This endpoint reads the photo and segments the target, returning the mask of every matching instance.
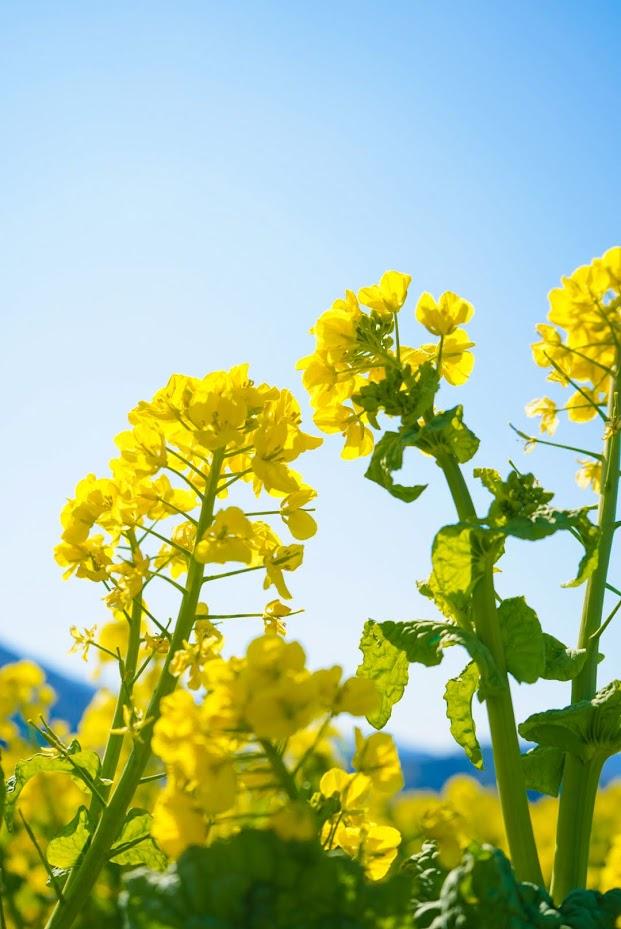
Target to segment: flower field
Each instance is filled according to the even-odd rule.
[[[105,679],[74,732],[54,711],[54,694],[37,665],[25,660],[0,668],[0,738],[2,746],[0,861],[0,929],[93,927],[231,929],[440,929],[501,926],[606,929],[621,925],[621,783],[599,789],[602,766],[621,749],[621,681],[598,682],[598,667],[621,601],[611,570],[621,469],[621,248],[616,247],[573,272],[551,291],[548,322],[540,324],[533,354],[555,393],[529,401],[525,411],[541,425],[537,436],[518,432],[526,447],[580,455],[577,481],[597,502],[574,509],[559,509],[534,475],[513,462],[507,475],[472,462],[480,443],[455,398],[474,370],[473,304],[453,292],[419,294],[406,314],[411,276],[391,269],[376,284],[344,292],[314,323],[314,351],[297,363],[313,410],[313,423],[304,424],[300,404],[289,390],[253,380],[247,364],[199,377],[174,374],[154,396],[131,410],[106,474],[83,476],[62,510],[55,558],[66,579],[88,581],[110,612],[105,625],[70,625],[70,648]],[[432,541],[432,573],[417,584],[434,618],[394,622],[361,618],[360,665],[351,677],[339,666],[312,668],[296,635],[295,581],[321,518],[321,490],[305,483],[304,462],[323,441],[316,431],[340,437],[342,459],[369,458],[362,494],[385,491],[405,515],[427,487],[397,482],[406,454],[434,460],[458,521],[439,527]],[[468,776],[451,779],[440,794],[407,791],[388,720],[407,687],[410,665],[439,666],[448,647],[463,653],[464,669],[445,684],[444,700],[451,733],[475,769],[484,764],[471,706],[478,699],[488,715],[498,791],[484,789]],[[584,605],[568,645],[547,632],[523,594],[501,598],[494,583],[509,539],[532,545],[558,533],[571,537],[578,553],[566,586],[584,589]],[[566,702],[516,721],[510,680],[526,685],[552,679],[566,686]],[[214,586],[231,591],[247,574],[256,586],[244,612],[212,608]],[[598,423],[599,448],[583,448],[580,438],[556,439],[561,418],[568,429]],[[227,631],[237,622],[252,625],[251,642],[237,655],[227,645]],[[487,491],[487,510],[474,507],[472,481]],[[519,737],[533,745],[524,754]]]

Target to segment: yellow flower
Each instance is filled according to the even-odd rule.
[[[310,501],[316,497],[316,491],[311,488],[304,487],[286,496],[280,505],[282,520],[287,526],[293,537],[299,540],[305,540],[313,536],[317,530],[317,525],[313,517],[304,509]]]
[[[466,332],[461,329],[455,329],[451,334],[445,337],[437,348],[436,353],[441,356],[440,363],[440,373],[446,379],[448,383],[454,386],[460,386],[467,381],[474,367],[474,355],[468,350],[475,346],[470,340]]]
[[[430,293],[424,292],[419,298],[416,309],[416,317],[425,327],[428,331],[437,336],[448,336],[454,333],[458,327],[470,320],[474,314],[474,309],[471,303],[452,292],[446,292],[441,295],[437,302]]]
[[[188,846],[204,844],[207,834],[205,818],[195,801],[187,794],[176,789],[173,784],[168,784],[158,796],[153,812],[152,834],[163,851],[172,858],[177,858]]]
[[[284,636],[286,633],[286,625],[282,620],[292,612],[291,608],[276,599],[269,602],[265,607],[263,612],[264,630],[266,634],[272,634]]]
[[[304,550],[302,545],[293,544],[288,546],[279,546],[264,556],[263,561],[266,571],[266,575],[263,586],[266,590],[273,584],[281,597],[291,600],[291,594],[286,585],[284,578],[283,571],[294,571],[302,564]]]
[[[555,433],[559,423],[556,404],[553,400],[547,397],[535,398],[527,404],[525,408],[526,415],[531,418],[541,416],[540,428],[541,432],[551,435]]]
[[[362,314],[355,296],[352,291],[347,291],[345,298],[336,300],[329,309],[320,316],[310,332],[315,335],[317,352],[322,353],[333,363],[342,362],[346,356],[356,344],[356,338],[357,326]]]
[[[90,647],[95,644],[95,639],[97,628],[97,624],[90,627],[84,627],[81,631],[77,626],[72,625],[69,631],[74,641],[69,651],[71,654],[81,650],[82,661],[87,661]]]
[[[361,303],[382,315],[391,315],[397,313],[402,307],[407,297],[408,287],[412,280],[411,276],[394,270],[389,270],[382,275],[379,284],[363,288],[359,291],[358,298]]]
[[[224,564],[229,561],[249,564],[252,560],[253,554],[253,527],[251,522],[239,507],[232,506],[217,512],[212,524],[197,544],[194,554],[195,559],[202,563],[213,563]]]
[[[602,464],[600,460],[579,460],[581,466],[576,475],[576,481],[579,487],[583,489],[591,487],[595,493],[601,493]]]
[[[318,410],[314,416],[314,421],[321,430],[327,433],[334,433],[341,432],[345,439],[345,445],[340,455],[345,459],[353,459],[369,455],[373,451],[374,443],[372,432],[363,424],[361,415],[356,413],[354,409],[341,405],[337,405]]]
[[[567,402],[566,407],[569,419],[576,422],[589,422],[597,416],[597,406],[599,402],[599,396],[597,392],[586,388],[582,392],[577,391],[571,396]]]
[[[356,770],[368,776],[376,790],[389,795],[399,792],[404,786],[403,776],[397,750],[392,737],[385,733],[375,733],[365,739],[360,730],[356,727],[355,732],[356,751],[352,762]]]

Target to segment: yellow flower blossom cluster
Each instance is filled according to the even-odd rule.
[[[561,285],[550,292],[548,322],[536,326],[540,339],[531,347],[535,364],[549,371],[548,380],[572,391],[567,399],[559,403],[547,396],[536,398],[526,405],[526,415],[540,418],[540,432],[552,436],[557,431],[560,412],[566,412],[569,420],[580,423],[591,421],[599,415],[606,421],[605,409],[607,402],[617,387],[621,365],[621,246],[615,246],[587,265],[580,266],[569,276],[561,278]],[[601,466],[599,461],[581,460],[577,477],[578,485],[599,491],[601,482]]]
[[[291,569],[301,561],[300,545],[283,546],[275,532],[265,522],[251,522],[237,506],[221,510],[203,538],[196,539],[196,522],[191,516],[207,489],[215,453],[221,458],[217,496],[226,497],[229,486],[239,480],[250,484],[257,497],[263,491],[282,499],[280,515],[294,538],[306,539],[315,532],[315,523],[305,508],[315,494],[289,465],[303,452],[318,446],[321,440],[302,432],[300,409],[290,392],[251,382],[246,364],[225,372],[216,372],[201,379],[176,375],[148,402],[140,402],[128,417],[133,428],[115,439],[121,455],[110,462],[112,476],[100,478],[90,474],[78,484],[74,498],[69,501],[62,512],[62,541],[55,552],[58,563],[70,574],[106,582],[111,589],[106,601],[113,608],[127,610],[150,574],[168,569],[175,577],[187,570],[188,555],[196,546],[198,558],[204,562],[239,561],[246,564],[266,564],[271,583],[280,583],[282,567],[275,571],[274,564]],[[152,556],[144,555],[135,537],[141,533],[159,537],[150,524],[173,518],[175,522],[171,538]],[[130,549],[127,557],[118,557],[122,545]]]
[[[0,668],[0,740],[10,742],[18,736],[17,718],[25,721],[31,719],[36,720],[48,710],[55,698],[54,690],[46,683],[44,674],[41,668],[31,661],[25,660],[8,664]]]
[[[401,834],[394,828],[377,822],[369,816],[374,798],[387,798],[401,789],[403,781],[395,746],[388,734],[375,734],[366,739],[357,731],[353,774],[334,767],[322,774],[313,802],[308,802],[309,765],[314,765],[332,719],[343,712],[362,717],[372,711],[380,699],[374,682],[357,677],[342,680],[342,669],[337,666],[312,672],[306,666],[306,655],[300,645],[269,633],[250,642],[244,658],[223,659],[216,648],[200,657],[200,650],[208,629],[199,630],[193,664],[182,659],[177,669],[181,673],[191,667],[192,685],[201,684],[205,692],[200,703],[181,687],[164,700],[154,732],[153,750],[166,766],[167,783],[155,803],[153,833],[161,847],[174,858],[190,844],[202,844],[246,823],[274,828],[281,836],[304,838],[317,835],[327,849],[340,848],[362,861],[373,879],[384,876],[397,854]],[[327,813],[322,820],[321,811],[329,803]]]
[[[342,457],[350,460],[373,452],[374,441],[368,414],[355,398],[362,387],[373,382],[382,382],[389,372],[408,364],[413,372],[426,362],[431,362],[446,381],[453,385],[464,384],[474,367],[473,345],[462,325],[472,318],[474,310],[470,302],[451,292],[445,292],[437,300],[428,292],[421,294],[416,307],[416,319],[438,340],[415,348],[399,344],[398,315],[407,298],[412,276],[390,269],[382,275],[379,283],[360,289],[357,295],[348,289],[343,299],[338,299],[318,319],[311,331],[315,338],[315,352],[297,362],[303,373],[303,382],[310,395],[316,425],[325,433],[341,433],[345,440]]]

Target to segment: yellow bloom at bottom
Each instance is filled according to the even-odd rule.
[[[177,858],[188,846],[204,844],[207,836],[206,824],[203,816],[189,796],[182,792],[175,789],[174,785],[168,784],[157,799],[153,812],[152,835],[165,853],[172,858]]]

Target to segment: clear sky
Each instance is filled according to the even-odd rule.
[[[293,364],[311,349],[308,327],[342,290],[372,283],[391,266],[413,274],[412,293],[453,289],[474,301],[477,366],[468,388],[445,392],[446,404],[464,401],[467,421],[483,440],[476,463],[506,469],[509,456],[536,471],[564,505],[593,502],[573,485],[574,459],[539,450],[526,461],[507,423],[526,425],[522,405],[546,390],[543,374],[529,360],[533,328],[546,314],[546,293],[561,276],[619,241],[620,57],[621,6],[616,2],[352,2],[196,2],[13,3],[0,4],[0,248],[2,308],[3,498],[1,642],[78,674],[87,673],[79,659],[67,656],[69,624],[90,624],[102,617],[98,588],[85,582],[62,583],[51,553],[58,536],[58,512],[78,479],[89,471],[103,472],[129,408],[163,384],[173,370],[198,375],[248,359],[256,378],[292,387],[308,410]],[[319,489],[319,534],[308,543],[305,567],[292,578],[296,603],[307,611],[289,624],[316,664],[340,661],[353,671],[358,661],[357,644],[364,619],[433,618],[433,608],[418,596],[414,581],[427,575],[434,530],[454,518],[440,475],[414,455],[407,473],[431,479],[429,490],[408,507],[361,478],[365,463],[342,463],[338,436],[306,459],[303,473]],[[580,597],[557,586],[571,576],[579,554],[572,540],[555,539],[535,546],[511,544],[499,585],[503,595],[526,593],[549,630],[570,643],[575,639]],[[393,731],[414,745],[442,748],[451,743],[442,705],[445,668],[413,671],[409,694],[394,715]],[[516,687],[519,715],[567,700],[566,686]],[[217,594],[239,610],[263,606],[264,594],[255,582]],[[411,315],[414,299],[401,320],[404,342],[422,337]],[[248,625],[231,630],[231,644],[240,648],[250,632]],[[608,635],[607,650],[620,652],[620,627]],[[465,659],[454,649],[445,667],[458,671]],[[608,661],[602,675],[616,675]]]

